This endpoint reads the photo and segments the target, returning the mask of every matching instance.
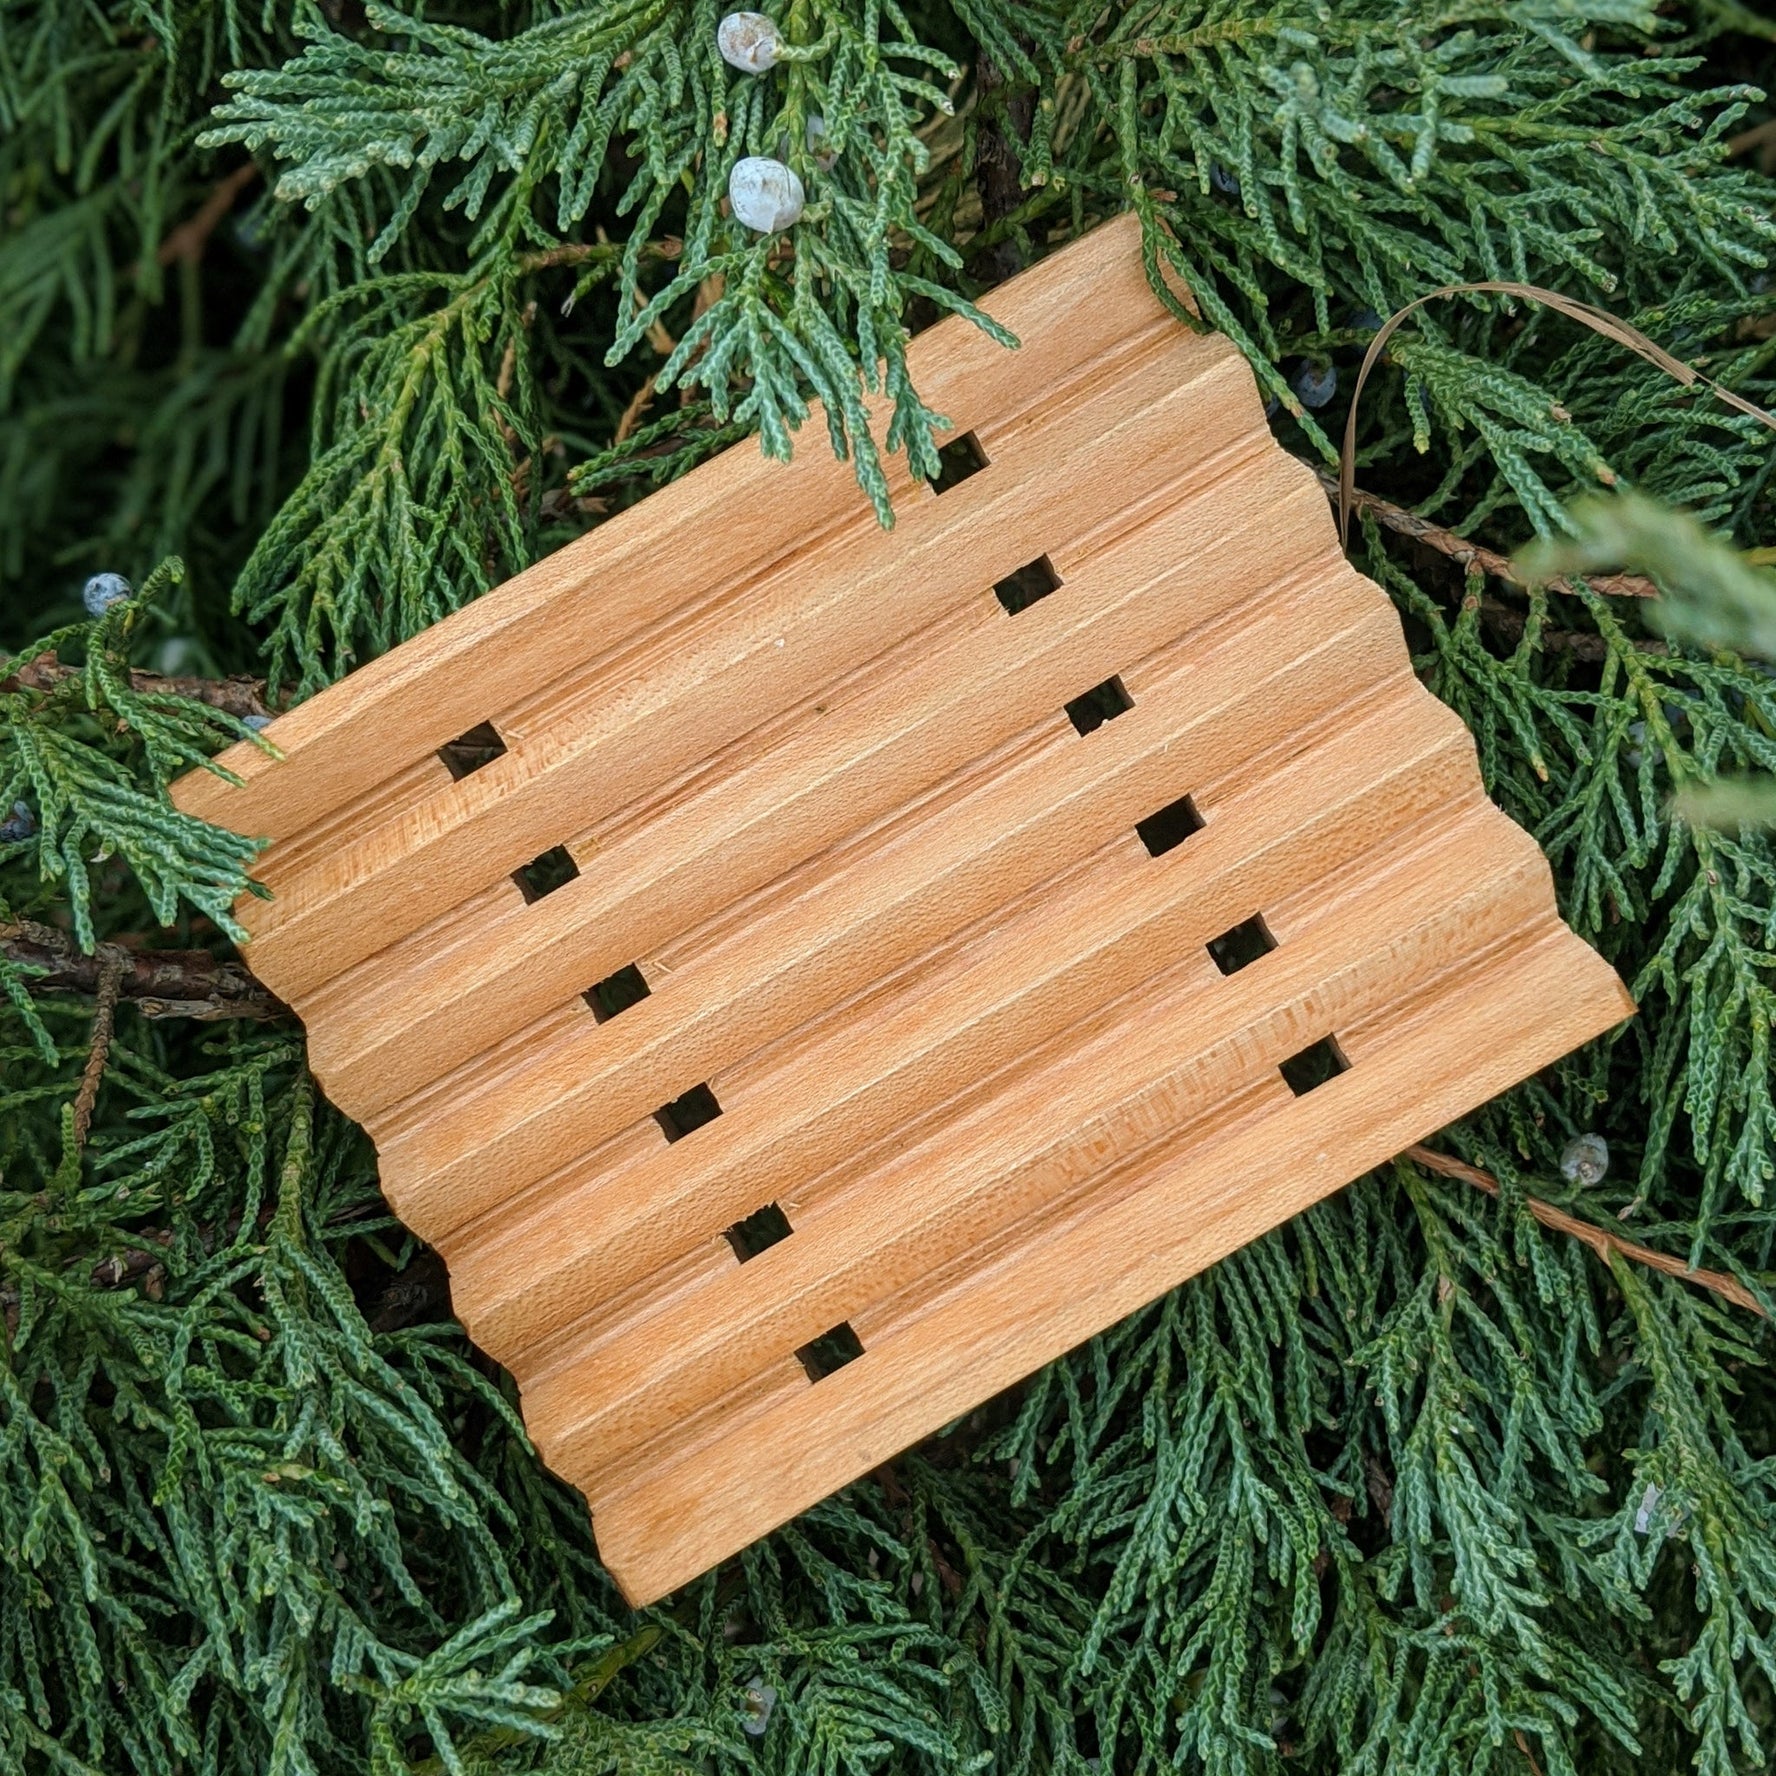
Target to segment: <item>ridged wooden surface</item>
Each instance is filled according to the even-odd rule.
[[[477,1340],[515,1373],[543,1455],[588,1497],[602,1554],[631,1599],[652,1600],[1238,1246],[1630,1013],[1611,970],[1560,923],[1543,857],[1484,796],[1467,731],[1415,681],[1389,600],[1342,559],[1319,486],[1270,439],[1251,374],[1228,342],[1187,332],[1153,299],[1125,218],[999,290],[987,304],[1024,342],[1008,353],[954,320],[914,342],[917,385],[977,441],[986,465],[941,493],[901,482],[894,531],[882,533],[814,426],[790,468],[737,448],[275,723],[282,763],[243,747],[224,758],[244,787],[197,774],[177,787],[181,807],[274,841],[261,871],[276,898],[243,903],[252,967],[304,1017],[322,1086],[375,1136],[392,1206],[449,1261],[455,1306]],[[489,721],[506,751],[458,779],[438,750]],[[1041,557],[1059,586],[1012,614],[992,587]],[[585,990],[637,965],[649,995],[600,1019]],[[513,873],[559,846],[579,873],[529,900]],[[1329,1038],[1346,1068],[1304,1092],[1281,1069]],[[773,1203],[792,1231],[761,1250],[728,1231]],[[1147,821],[1188,796],[1199,827],[1166,850]],[[1258,918],[1272,947],[1232,971],[1223,935]],[[1114,717],[1081,734],[1065,707],[1105,681]],[[830,1330],[862,1352],[835,1367]]]

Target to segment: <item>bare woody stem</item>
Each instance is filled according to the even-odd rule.
[[[51,927],[27,921],[0,923],[0,957],[30,969],[25,985],[34,994],[69,992],[92,996],[103,1005],[109,971],[116,970],[113,1000],[132,1003],[147,1017],[183,1017],[206,1021],[238,1018],[265,1021],[287,1016],[289,1011],[237,962],[221,960],[203,951],[142,951],[106,944],[95,954],[83,954],[69,937]]]
[[[214,679],[191,676],[168,676],[133,668],[130,673],[130,688],[138,694],[176,696],[200,702],[241,718],[272,715],[264,700],[265,680],[245,677]],[[77,668],[67,666],[47,651],[20,665],[10,677],[0,681],[0,691],[25,689],[48,693],[79,673]]]
[[[116,945],[102,945],[94,958],[97,968],[94,1013],[87,1059],[73,1106],[73,1142],[76,1149],[84,1147],[106,1066],[115,1025],[115,1013],[123,977],[129,966],[128,953]]]
[[[1387,529],[1421,543],[1450,558],[1466,570],[1477,571],[1512,585],[1521,585],[1508,558],[1360,488],[1353,491],[1353,510],[1368,514]],[[1652,581],[1638,574],[1588,575],[1585,583],[1597,592],[1610,596],[1657,597],[1657,589]],[[1323,488],[1336,505],[1339,489],[1337,476],[1322,470],[1317,475]],[[1570,592],[1574,589],[1565,581],[1556,580],[1549,584],[1556,591]]]
[[[1581,1241],[1607,1263],[1612,1252],[1670,1277],[1707,1289],[1762,1317],[1768,1317],[1755,1296],[1733,1276],[1717,1271],[1691,1268],[1679,1260],[1574,1216],[1537,1197],[1527,1195],[1522,1199],[1534,1218],[1543,1225]],[[1457,1158],[1418,1144],[1405,1149],[1405,1157],[1433,1172],[1469,1184],[1495,1197],[1501,1193],[1498,1181],[1488,1173]]]

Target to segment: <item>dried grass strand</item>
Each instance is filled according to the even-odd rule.
[[[1544,287],[1508,281],[1482,281],[1442,286],[1414,300],[1390,316],[1377,331],[1366,352],[1355,383],[1343,433],[1340,455],[1338,503],[1341,545],[1348,547],[1349,523],[1355,496],[1356,427],[1362,392],[1373,367],[1393,333],[1416,310],[1436,300],[1466,294],[1499,294],[1538,303],[1577,322],[1648,361],[1687,388],[1702,383],[1722,402],[1776,431],[1776,416],[1706,376],[1662,348],[1647,335],[1619,317]]]

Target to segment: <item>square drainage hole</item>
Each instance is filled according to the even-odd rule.
[[[678,1098],[656,1110],[653,1114],[669,1142],[675,1142],[722,1114],[722,1108],[707,1083],[698,1083]]]
[[[1190,795],[1184,795],[1137,824],[1136,832],[1151,855],[1157,858],[1174,849],[1205,824]]]
[[[539,900],[576,878],[579,872],[570,854],[564,846],[556,846],[514,872],[513,878],[527,903]]]
[[[597,1022],[607,1021],[649,996],[650,989],[638,965],[630,964],[616,971],[585,991],[582,996],[591,1008]]]
[[[771,1202],[727,1230],[725,1236],[741,1262],[746,1262],[789,1236],[794,1230],[778,1203]]]
[[[1135,703],[1118,677],[1111,677],[1065,704],[1065,711],[1080,735],[1086,735],[1131,709]]]
[[[1350,1064],[1333,1037],[1327,1036],[1279,1064],[1279,1070],[1290,1089],[1297,1097],[1307,1094],[1348,1069]]]
[[[865,1350],[861,1341],[848,1322],[842,1322],[797,1350],[796,1354],[813,1381],[818,1381],[861,1356]]]
[[[1016,614],[1058,589],[1062,582],[1047,556],[1043,555],[1015,570],[995,583],[994,591],[1007,613]]]
[[[939,474],[928,481],[933,491],[940,494],[976,474],[987,465],[989,460],[975,435],[971,432],[957,437],[940,447],[938,452],[940,464]]]
[[[1210,941],[1206,947],[1212,959],[1224,975],[1230,975],[1251,964],[1277,947],[1276,941],[1268,929],[1261,915],[1254,915]]]
[[[438,749],[438,755],[454,779],[459,780],[486,766],[506,753],[507,747],[492,722],[483,722]]]

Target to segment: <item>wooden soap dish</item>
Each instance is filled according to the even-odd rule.
[[[883,532],[813,425],[791,467],[739,446],[283,717],[270,729],[284,762],[244,745],[176,789],[184,810],[274,841],[261,870],[276,898],[242,903],[250,966],[303,1017],[322,1086],[375,1137],[391,1206],[449,1262],[455,1307],[477,1341],[515,1374],[538,1448],[589,1499],[601,1552],[631,1600],[651,1601],[1289,1216],[1612,1025],[1633,1009],[1614,972],[1560,922],[1542,854],[1486,797],[1464,725],[1416,682],[1390,601],[1343,559],[1315,476],[1272,442],[1251,372],[1229,341],[1179,325],[1146,287],[1135,221],[1122,218],[996,291],[985,305],[1023,341],[1014,353],[953,318],[913,342],[916,385],[957,423],[939,489],[899,479],[896,528]]]

